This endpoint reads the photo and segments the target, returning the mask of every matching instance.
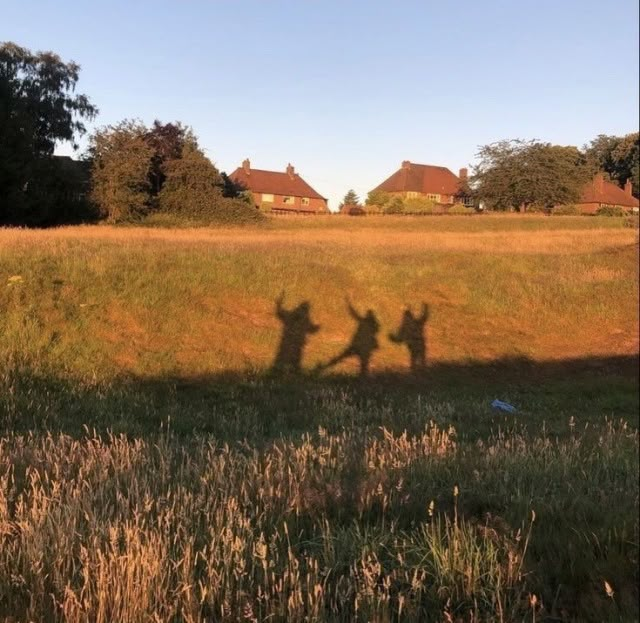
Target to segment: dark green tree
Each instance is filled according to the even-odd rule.
[[[212,222],[243,222],[259,217],[255,208],[243,198],[241,190],[232,186],[230,180],[218,171],[200,148],[192,131],[178,122],[166,124],[156,121],[151,129],[135,121],[125,120],[119,124],[98,130],[92,138],[90,153],[92,157],[92,197],[99,208],[102,216],[113,222],[132,221],[159,212],[170,214],[189,221]]]
[[[0,223],[39,225],[57,222],[55,201],[74,193],[71,188],[60,189],[59,166],[51,160],[57,143],[68,142],[77,148],[77,140],[86,130],[84,122],[95,117],[97,110],[86,96],[75,92],[79,76],[80,66],[73,62],[65,63],[53,52],[32,52],[11,42],[0,43]]]
[[[138,121],[124,120],[118,124],[99,129],[92,136],[90,150],[92,162],[91,197],[97,206],[102,217],[111,222],[119,222],[136,219],[145,216],[153,209],[151,175],[153,160],[155,153],[147,138],[148,129]]]
[[[479,161],[475,167],[472,181],[475,196],[484,201],[493,209],[526,211],[535,207],[548,209],[556,205],[578,202],[583,187],[589,178],[589,170],[584,155],[576,147],[553,145],[536,141],[510,140],[491,144],[481,147],[478,153]]]
[[[260,218],[259,212],[251,205],[242,199],[225,197],[225,185],[222,175],[200,149],[194,140],[187,140],[184,145],[179,158],[168,160],[164,166],[165,180],[163,187],[158,197],[160,211],[200,222],[223,223],[246,222]]]
[[[195,138],[190,128],[184,126],[178,122],[162,124],[159,120],[155,120],[152,126],[145,135],[146,140],[153,150],[152,160],[149,175],[152,194],[156,195],[160,193],[166,177],[164,169],[166,162],[180,158],[186,142],[195,142]]]
[[[346,194],[343,199],[341,204],[340,204],[339,208],[341,208],[345,205],[360,205],[360,200],[358,196],[352,188]]]
[[[640,134],[636,132],[622,136],[616,136],[600,135],[586,147],[586,154],[592,172],[605,171],[613,181],[623,187],[629,178],[632,182],[634,196],[640,197]]]

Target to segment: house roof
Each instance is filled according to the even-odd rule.
[[[459,177],[445,167],[412,163],[404,160],[400,169],[378,186],[374,190],[389,192],[413,192],[455,195],[459,189]]]
[[[585,186],[582,193],[581,203],[600,203],[630,207],[639,207],[639,201],[616,184],[603,179],[601,174],[594,176],[594,179]]]
[[[271,193],[269,194],[322,199],[326,201],[326,198],[322,196],[316,191],[295,172],[279,172],[255,169],[251,168],[238,167],[230,176],[233,181],[254,192]]]

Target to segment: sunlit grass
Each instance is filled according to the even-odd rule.
[[[275,219],[258,228],[180,230],[100,227],[63,228],[50,231],[0,230],[0,621],[451,621],[638,620],[638,234],[619,219],[506,217]],[[303,358],[303,377],[276,378],[268,374],[281,334],[273,303],[284,289],[286,307],[307,300],[320,331],[310,337]],[[355,326],[346,309],[345,297],[360,311],[373,308],[382,326],[369,380],[356,378],[357,362],[346,362],[329,374],[312,371],[347,345]],[[417,308],[424,300],[429,306],[426,373],[409,375],[406,351],[389,340],[407,304]],[[513,416],[490,409],[494,397],[517,405]]]

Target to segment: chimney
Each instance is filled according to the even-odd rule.
[[[404,169],[409,169],[411,165],[410,161],[406,160],[402,162],[401,168]]]
[[[286,170],[287,175],[292,179],[293,179],[295,174],[295,170],[291,163],[288,163]]]
[[[604,182],[604,177],[602,173],[597,173],[594,178],[593,181],[593,187],[595,192],[599,194],[603,194]]]
[[[246,175],[249,175],[250,173],[250,161],[247,157],[242,163],[242,167]]]
[[[630,177],[626,182],[624,188],[625,193],[629,196],[632,196],[633,187]]]
[[[468,169],[466,168],[460,168],[459,173],[459,178],[462,180],[466,180],[468,176]]]

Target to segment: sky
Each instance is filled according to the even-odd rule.
[[[192,127],[207,155],[220,170],[230,173],[248,156],[253,168],[284,171],[289,162],[336,210],[344,194],[352,187],[361,198],[399,168],[403,160],[449,167],[454,172],[473,164],[479,146],[503,139],[519,138],[582,146],[600,134],[624,134],[638,130],[639,86],[638,37],[638,0],[458,0],[454,2],[423,0],[192,0],[188,2],[139,0],[96,2],[61,0],[0,0],[0,41],[12,41],[31,50],[52,50],[82,67],[77,90],[88,95],[100,112],[90,129],[133,117],[146,123],[179,121]],[[69,146],[61,146],[58,153],[72,153]]]

